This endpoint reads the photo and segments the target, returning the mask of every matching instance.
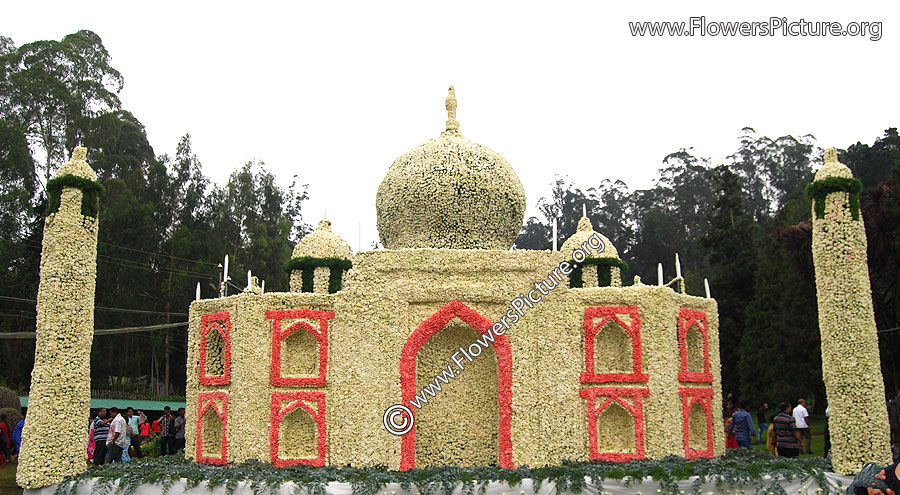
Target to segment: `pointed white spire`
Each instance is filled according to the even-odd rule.
[[[200,300],[201,298],[201,291],[200,282],[198,282],[196,286],[196,291],[195,298],[196,300]]]
[[[557,218],[555,217],[553,218],[552,233],[552,251],[558,251],[558,245],[557,247],[558,241],[557,242],[558,235],[558,231]]]
[[[705,295],[707,299],[711,298],[710,289],[709,282],[708,284],[708,279],[704,278],[705,294]]]
[[[662,286],[664,283],[663,265],[662,263],[658,263],[657,271],[658,279],[658,286]]]
[[[682,278],[681,267],[678,253],[676,253],[675,258],[676,278]]]

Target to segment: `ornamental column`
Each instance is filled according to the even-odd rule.
[[[873,461],[886,466],[891,463],[889,423],[885,405],[885,396],[867,264],[867,243],[859,205],[860,183],[846,166],[838,162],[835,148],[825,151],[825,163],[806,190],[812,202],[812,251],[815,270],[823,375],[830,411],[829,426],[832,442],[832,462],[835,472],[846,475],[856,474],[866,462]]]
[[[18,484],[26,488],[38,488],[59,482],[64,478],[85,471],[90,395],[90,359],[94,322],[99,196],[103,194],[103,188],[94,172],[85,161],[86,149],[78,146],[68,162],[60,168],[56,177],[47,184],[48,204],[43,237],[39,289],[37,298],[36,351],[29,398],[29,406],[16,478]]]

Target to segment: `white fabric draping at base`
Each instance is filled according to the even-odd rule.
[[[826,487],[821,487],[812,477],[802,482],[798,479],[778,482],[788,495],[814,495],[828,493],[843,494],[854,478],[826,472]],[[604,480],[601,488],[588,481],[581,493],[585,495],[623,495],[627,494],[656,495],[661,488],[659,483],[647,477],[640,483],[633,481],[627,487],[625,481]],[[531,479],[525,479],[518,485],[512,487],[503,482],[489,482],[486,487],[485,495],[573,495],[571,491],[558,492],[554,482],[544,481],[536,493]],[[752,485],[732,486],[725,484],[717,487],[715,483],[702,484],[702,494],[752,494],[772,486],[772,478],[765,476],[759,489]],[[182,479],[174,483],[168,491],[168,495],[226,495],[225,485],[221,485],[209,490],[204,482],[185,492],[186,481]],[[390,483],[377,493],[380,495],[420,495],[414,484],[407,490],[402,489],[399,483]],[[352,495],[352,488],[349,483],[331,482],[326,485],[326,495]],[[276,495],[308,495],[305,489],[298,489],[294,483],[288,482],[281,486]],[[162,486],[158,484],[146,484],[137,488],[135,495],[162,495]],[[24,490],[24,495],[53,495],[58,485],[52,485],[44,488]],[[676,482],[684,494],[692,494],[695,477]],[[90,480],[79,485],[74,495],[90,495],[95,480]],[[249,483],[241,482],[235,491],[235,495],[253,495],[253,491]],[[458,486],[451,495],[461,495],[461,490]],[[265,488],[262,493],[270,493]],[[480,492],[476,486],[476,495]]]

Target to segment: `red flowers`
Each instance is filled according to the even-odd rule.
[[[623,387],[595,387],[580,390],[579,395],[587,399],[588,428],[590,456],[590,460],[605,460],[622,462],[645,457],[644,438],[644,428],[643,397],[649,396],[649,390],[645,388]],[[597,416],[613,402],[617,403],[627,410],[634,419],[635,445],[635,453],[607,452],[599,452],[597,432]],[[607,397],[600,406],[596,406],[597,397]],[[630,403],[623,398],[631,398]]]
[[[271,385],[296,386],[325,386],[327,370],[328,328],[328,321],[335,316],[335,311],[323,311],[306,309],[290,310],[269,311],[265,312],[265,319],[273,319],[272,346],[271,379]],[[295,331],[303,329],[315,337],[319,345],[319,366],[318,377],[284,377],[281,373],[282,356],[281,358],[282,342]],[[285,319],[319,319],[319,328],[317,329],[307,322],[302,320],[295,323],[286,329],[282,331],[281,321]]]
[[[326,446],[327,438],[325,418],[325,392],[273,392],[271,399],[270,426],[270,463],[277,467],[282,467],[303,464],[314,466],[324,466],[326,458]],[[279,457],[279,437],[282,421],[286,415],[299,407],[313,417],[317,427],[316,443],[317,447],[317,457],[306,459],[284,459]],[[287,406],[282,403],[286,401],[291,401]],[[316,406],[314,410],[312,405]]]
[[[614,307],[592,307],[586,308],[584,314],[586,371],[580,375],[580,383],[627,382],[644,382],[648,381],[648,375],[642,372],[642,347],[640,331],[640,316],[637,306],[618,306]],[[612,319],[625,330],[631,338],[633,373],[595,373],[594,344],[596,334]],[[623,314],[630,317],[630,325],[620,318]],[[594,323],[595,318],[600,318],[600,322]]]
[[[230,312],[226,311],[203,315],[201,316],[199,371],[199,384],[208,386],[223,385],[229,384],[230,380],[231,350],[230,342],[231,328]],[[223,340],[223,366],[224,370],[222,375],[206,375],[206,364],[208,352],[207,348],[209,341],[207,338],[209,331],[214,329]]]

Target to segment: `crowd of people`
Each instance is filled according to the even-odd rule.
[[[135,411],[131,406],[122,411],[115,407],[98,409],[92,416],[89,427],[88,459],[97,466],[113,462],[126,462],[134,458],[144,457],[143,449],[155,436],[159,438],[159,455],[168,455],[184,449],[185,441],[185,409],[180,407],[175,415],[169,406],[165,406],[163,414],[159,419],[151,422],[142,410]]]
[[[8,423],[8,417],[4,414],[0,414],[0,469],[12,458],[17,455],[21,442],[22,430],[24,426],[24,419],[17,422],[11,432]]]
[[[729,400],[727,416],[731,416],[725,421],[726,449],[751,448],[752,438],[756,438],[756,444],[762,444],[765,433],[767,447],[773,454],[784,457],[798,457],[801,453],[812,454],[809,414],[806,401],[802,397],[794,408],[787,402],[783,402],[778,405],[771,422],[767,422],[769,407],[768,403],[763,402],[756,410],[757,422],[755,426],[749,410],[751,402],[744,400],[736,406],[734,400]],[[830,449],[829,435],[826,426],[825,437],[825,447],[823,455],[827,456]]]

